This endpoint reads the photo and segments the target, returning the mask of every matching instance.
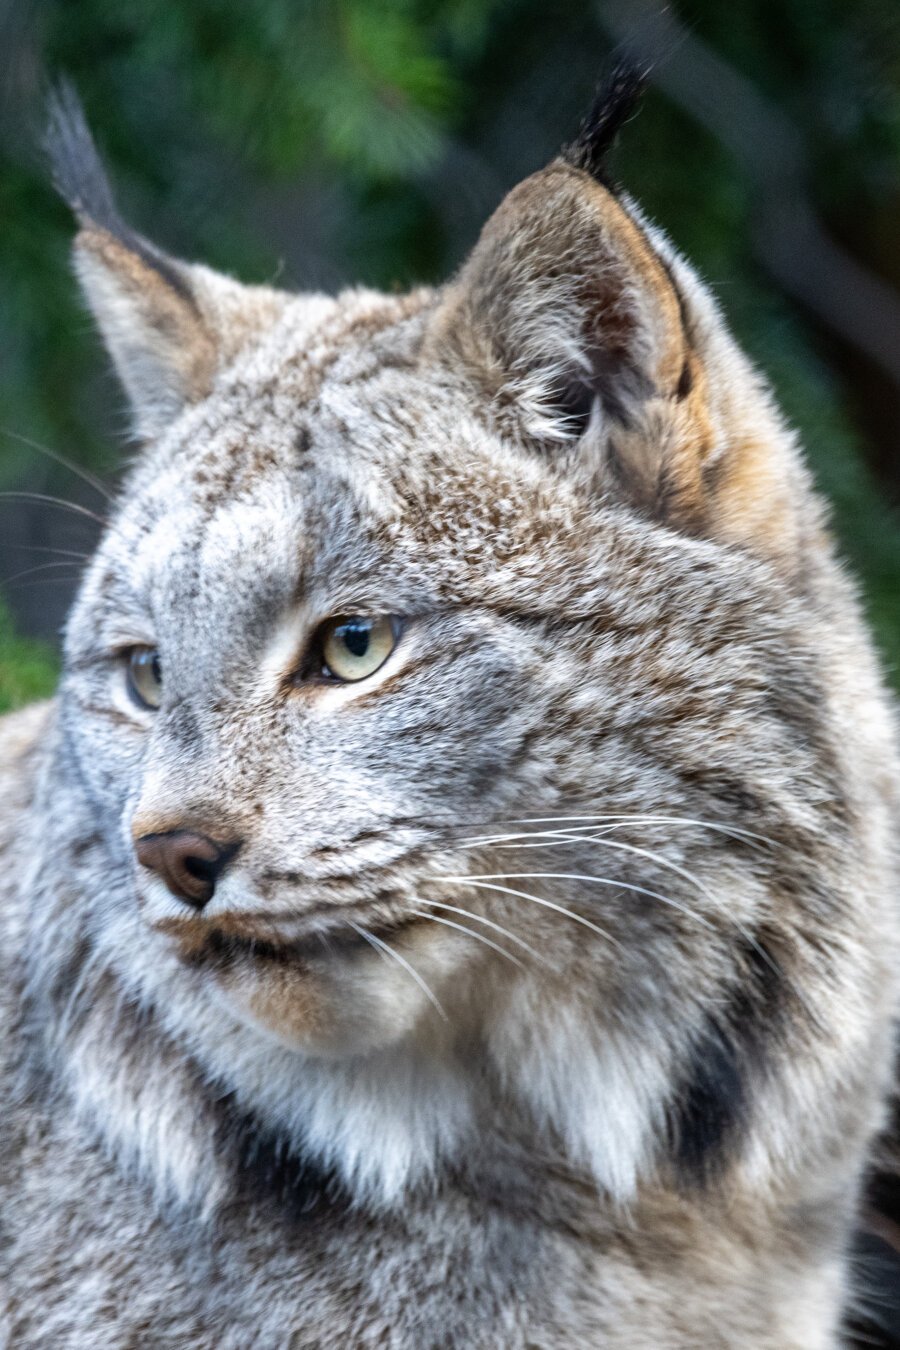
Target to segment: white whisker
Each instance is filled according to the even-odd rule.
[[[570,839],[574,841],[581,837],[575,830],[558,830],[512,832],[495,836],[486,835],[464,838],[459,841],[462,846],[476,847],[486,845],[500,845],[525,839],[559,839],[564,841]],[[593,826],[584,828],[597,828]]]
[[[423,899],[423,903],[430,907],[443,909],[471,919],[492,929],[527,952],[533,959],[544,965],[549,967],[551,963],[522,938],[501,925],[490,919],[463,908],[443,902],[439,902]]]
[[[0,429],[1,434],[43,455],[61,465],[91,488],[109,504],[114,503],[114,495],[102,482],[99,478],[60,453],[22,434],[5,427]]]
[[[489,878],[509,880],[554,879],[580,881],[617,888],[643,895],[656,900],[681,912],[696,922],[713,930],[715,926],[709,919],[670,897],[633,883],[581,873],[535,872],[517,873],[483,874],[470,877],[450,877],[444,879],[453,882],[469,882],[476,884]],[[551,904],[547,900],[540,903]],[[569,910],[563,911],[572,914]]]
[[[417,916],[435,923],[443,925],[465,934],[500,954],[520,969],[524,969],[523,963],[516,957],[484,935],[476,932],[459,923],[422,911],[410,911]]]
[[[622,851],[644,858],[657,865],[671,871],[682,879],[687,881],[696,887],[699,893],[715,904],[715,898],[702,882],[692,873],[653,850],[646,849],[620,841],[616,841],[604,838],[596,840],[605,847]]]
[[[18,572],[10,576],[0,579],[0,584],[7,586],[38,573],[68,569],[72,572],[73,577],[78,575],[78,570],[72,560],[56,560],[38,564]]]
[[[353,930],[367,941],[387,959],[393,959],[407,972],[420,988],[444,1021],[449,1021],[446,1013],[436,996],[425,981],[407,960],[380,938],[348,919],[346,921]]]
[[[80,561],[90,561],[91,555],[82,551],[55,547],[44,545],[31,545],[15,542],[6,545],[20,551],[29,551],[63,556],[76,559]]]
[[[621,948],[621,944],[607,932],[564,906],[513,888],[497,885],[479,877],[443,877],[442,880],[460,884],[469,884],[481,889],[485,889],[525,899],[545,908],[565,915],[595,933],[614,946]],[[530,874],[522,874],[526,877]]]
[[[555,879],[580,881],[616,887],[646,895],[682,912],[696,922],[712,930],[717,926],[703,915],[669,897],[643,887],[609,878],[599,878],[587,874],[542,872],[535,873],[483,874],[504,879]],[[700,892],[715,905],[715,898],[696,877],[676,864],[649,851],[616,841],[604,840],[596,842],[642,856],[660,864],[696,886]],[[717,910],[717,916],[726,922],[762,959],[779,978],[787,979],[780,965],[741,922],[728,912]],[[795,994],[812,1016],[812,1012],[807,1001],[796,987],[796,982],[790,981]],[[475,885],[484,884],[480,877],[462,878],[444,878],[456,882],[468,881]]]
[[[603,826],[605,830],[622,828],[630,824],[638,825],[662,824],[699,827],[757,844],[765,844],[774,848],[779,846],[769,837],[737,827],[696,818],[656,815],[601,814],[594,816],[570,816],[527,818],[512,823],[527,825],[543,824],[564,826],[568,824],[569,828],[555,830],[510,832],[499,835],[484,835],[462,840],[464,844],[490,843],[527,838],[553,837],[559,835],[576,838],[589,830]]]
[[[598,843],[607,848],[617,849],[649,860],[667,869],[695,886],[701,895],[718,908],[716,898],[695,875],[652,850],[643,849],[623,842],[606,839],[599,839]],[[722,911],[722,916],[733,928],[757,953],[779,977],[785,978],[781,967],[743,924],[727,911]]]
[[[481,846],[489,843],[499,851],[551,848],[569,844],[601,842],[604,835],[617,827],[609,826],[603,828],[591,826],[592,833],[571,831],[567,830],[542,832],[535,834],[523,834],[517,837],[521,840],[536,838],[539,842],[524,843],[513,840],[509,842],[500,842],[484,839],[476,842]]]
[[[42,502],[90,519],[105,528],[107,524],[106,520],[95,512],[84,506],[51,495],[31,491],[17,490],[5,490],[0,493],[0,501],[27,501]]]

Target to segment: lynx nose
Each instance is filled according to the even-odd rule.
[[[239,843],[222,843],[201,834],[186,830],[176,830],[168,832],[144,835],[137,840],[135,850],[139,863],[159,876],[173,895],[198,911],[202,909],[213,896],[219,876],[238,850]]]

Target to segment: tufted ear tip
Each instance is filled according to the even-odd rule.
[[[89,232],[100,231],[117,240],[130,253],[142,258],[147,265],[165,275],[169,283],[184,290],[186,283],[171,259],[132,229],[121,216],[101,157],[87,123],[83,107],[71,81],[62,78],[51,90],[47,100],[43,144],[48,159],[53,186],[72,211],[82,229]]]
[[[48,99],[44,144],[55,188],[74,213],[81,228],[75,241],[75,270],[132,405],[136,433],[144,440],[158,435],[188,402],[202,395],[208,385],[214,363],[214,343],[194,294],[190,267],[169,257],[126,225],[118,209],[112,189],[74,86],[63,78],[53,88]]]
[[[688,533],[732,541],[792,564],[800,543],[796,498],[804,479],[794,442],[762,382],[734,343],[712,297],[694,272],[629,198],[606,183],[608,155],[616,134],[634,106],[642,81],[639,71],[621,72],[599,99],[576,140],[561,156],[513,188],[499,205],[430,319],[423,354],[453,372],[489,426],[512,442],[593,474],[599,490],[646,516]]]
[[[76,91],[65,79],[56,85],[48,100],[44,144],[56,189],[72,210],[80,225],[74,248],[75,271],[131,405],[135,433],[141,441],[155,440],[187,407],[209,394],[217,371],[277,319],[287,299],[284,294],[265,287],[246,287],[210,269],[172,258],[135,231],[123,220]]]
[[[43,142],[54,187],[82,224],[90,222],[114,235],[125,233],[126,229],[117,210],[110,184],[95,143],[88,127],[82,104],[71,82],[63,77],[53,86],[47,100]]]
[[[561,152],[561,158],[576,168],[582,169],[604,185],[610,186],[609,158],[622,129],[638,108],[649,79],[650,68],[627,55],[620,58],[600,85],[593,101],[582,121],[576,136]]]

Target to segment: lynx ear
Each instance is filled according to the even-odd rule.
[[[131,404],[136,434],[142,439],[155,438],[189,405],[209,393],[215,373],[243,344],[249,335],[274,319],[285,298],[265,288],[245,288],[209,269],[173,260],[129,228],[119,215],[104,170],[74,90],[63,84],[51,100],[46,141],[56,186],[82,225],[75,242],[75,270]]]
[[[577,443],[584,453],[574,461],[594,476],[602,490],[679,529],[735,542],[771,556],[794,557],[801,525],[796,503],[804,475],[791,434],[784,428],[765,386],[732,340],[712,298],[667,242],[598,179],[590,156],[569,153],[514,188],[488,222],[476,246],[434,314],[424,353],[462,374],[490,422],[504,434],[550,454]]]
[[[679,296],[668,272],[643,232],[613,194],[586,172],[560,159],[514,188],[489,221],[437,317],[433,339],[476,380],[495,418],[505,430],[533,443],[567,443],[584,433],[590,420],[600,418],[627,429],[652,400],[681,400],[692,387],[691,353],[684,327]]]
[[[782,423],[765,386],[733,342],[711,296],[660,233],[645,225],[635,207],[609,189],[605,159],[642,86],[639,72],[619,68],[592,108],[574,144],[557,160],[513,189],[490,219],[467,262],[435,311],[423,354],[460,374],[490,423],[506,435],[549,453],[577,444],[582,453],[561,462],[580,465],[606,491],[679,528],[732,540],[770,554],[790,555],[795,551],[799,517],[795,506],[804,473],[791,436]]]
[[[607,188],[583,170],[560,159],[514,188],[491,219],[437,317],[434,332],[443,359],[463,368],[478,389],[491,421],[507,435],[552,451],[583,438],[593,446],[604,488],[653,514],[684,524],[701,501],[704,460],[713,438],[705,401],[705,380],[684,325],[681,299],[670,274],[639,225]]]

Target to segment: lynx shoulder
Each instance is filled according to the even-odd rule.
[[[0,1341],[15,1347],[489,1347],[633,1347],[834,1350],[856,1300],[850,1245],[875,1138],[885,1123],[898,999],[898,764],[892,704],[797,442],[694,271],[605,175],[602,155],[626,108],[621,81],[569,151],[509,193],[454,279],[401,297],[354,289],[334,297],[258,289],[166,255],[123,223],[74,99],[57,101],[51,137],[58,184],[79,218],[75,268],[128,396],[139,446],[70,615],[57,699],[0,725],[0,1092]]]

